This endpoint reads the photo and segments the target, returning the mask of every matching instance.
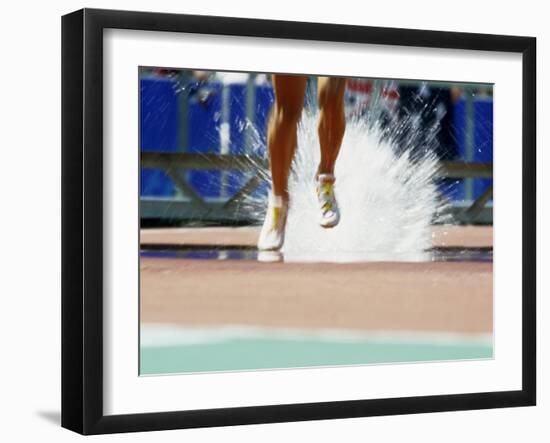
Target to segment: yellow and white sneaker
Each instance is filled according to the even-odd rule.
[[[282,197],[276,196],[270,194],[268,206],[264,222],[258,241],[258,249],[261,251],[279,251],[282,247],[284,242],[286,222],[288,211],[288,203],[284,201]]]
[[[319,223],[324,228],[331,228],[336,226],[339,222],[340,218],[340,214],[334,191],[335,178],[333,174],[319,174],[317,181],[317,194],[320,212]]]

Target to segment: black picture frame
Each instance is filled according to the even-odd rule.
[[[83,434],[95,434],[200,427],[404,414],[535,405],[536,399],[536,87],[536,38],[492,35],[295,22],[155,13],[83,9],[64,16],[62,20],[62,426]],[[506,52],[521,54],[523,74],[522,131],[523,182],[522,284],[522,389],[517,391],[468,393],[463,394],[263,406],[106,416],[103,412],[103,298],[103,147],[103,31],[108,28],[309,40]]]

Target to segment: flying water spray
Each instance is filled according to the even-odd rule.
[[[288,183],[290,202],[285,244],[283,250],[285,261],[332,261],[341,262],[364,261],[423,261],[429,259],[432,242],[432,224],[445,205],[441,198],[434,178],[438,169],[438,158],[428,146],[421,149],[409,143],[403,148],[382,129],[359,118],[348,120],[342,145],[335,169],[336,182],[335,191],[341,214],[340,224],[332,229],[321,228],[318,223],[318,206],[315,189],[315,176],[320,157],[317,129],[318,114],[305,112],[298,128],[298,143]],[[247,213],[249,218],[262,222],[267,202],[267,193],[244,197],[240,210]],[[256,172],[263,181],[270,181],[269,171],[256,161]]]

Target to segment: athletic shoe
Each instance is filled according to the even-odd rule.
[[[270,194],[268,206],[263,226],[258,241],[258,249],[262,251],[277,251],[283,246],[285,233],[286,222],[288,210],[288,204],[279,196],[274,196]]]
[[[324,228],[331,228],[337,225],[340,219],[340,215],[338,206],[334,192],[334,186],[335,178],[333,174],[319,174],[317,181],[317,194],[320,212],[319,223]]]
[[[275,250],[259,250],[258,252],[257,259],[259,262],[266,263],[274,263],[283,262],[284,260],[283,254],[281,251]]]

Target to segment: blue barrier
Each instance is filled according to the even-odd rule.
[[[229,153],[235,155],[245,154],[245,136],[246,132],[245,127],[247,121],[246,116],[246,95],[247,85],[243,83],[234,83],[226,86],[229,90],[229,118],[230,138]],[[245,173],[240,171],[231,171],[226,174],[226,178],[224,190],[225,196],[229,197],[235,194],[241,187],[245,180]]]
[[[491,97],[476,97],[473,102],[474,124],[473,156],[470,161],[493,163],[493,101]],[[468,161],[465,144],[466,134],[465,100],[462,98],[455,104],[454,111],[453,126],[457,147],[457,155],[460,160]],[[473,179],[473,198],[476,199],[492,184],[492,179],[485,179],[477,178]],[[464,180],[460,179],[453,191],[452,195],[455,200],[463,200],[465,197],[465,187]]]
[[[189,84],[182,92],[178,92],[179,84],[175,79],[158,77],[145,77],[140,80],[140,150],[147,152],[174,152],[180,149],[180,120],[179,93],[188,94],[188,120],[187,140],[182,140],[181,144],[189,148],[187,152],[202,153],[220,153],[220,139],[219,128],[221,116],[221,96],[222,84],[213,82],[205,85]],[[140,180],[140,196],[163,197],[173,197],[177,190],[172,180],[162,169],[152,168],[142,168]],[[186,172],[189,185],[202,197],[220,197],[220,171],[195,171],[191,170]]]
[[[251,151],[256,155],[264,156],[266,151],[267,137],[267,121],[274,98],[272,86],[268,85],[259,85],[255,87],[255,98],[254,121],[248,122],[246,111],[246,97],[247,85],[243,83],[236,83],[228,86],[229,90],[229,110],[230,140],[229,153],[236,155],[240,155],[245,154],[247,149]],[[239,171],[232,171],[227,174],[225,186],[225,192],[227,197],[234,195],[243,185],[246,181],[249,174]],[[266,193],[269,185],[265,182],[254,191],[253,196],[258,196]],[[253,123],[251,139],[246,141],[247,131],[246,129],[247,123]]]
[[[267,144],[267,127],[269,116],[274,99],[274,93],[273,88],[269,85],[261,85],[256,87],[256,117],[255,126],[260,138],[256,153],[256,154],[264,156]]]
[[[222,120],[222,97],[223,85],[218,82],[190,84],[182,92],[178,92],[178,82],[173,79],[158,77],[145,77],[140,80],[140,147],[141,151],[173,152],[178,151],[182,145],[187,147],[187,152],[196,153],[221,153],[220,127]],[[217,170],[207,171],[198,171],[188,170],[186,174],[187,181],[194,191],[204,198],[229,197],[238,191],[246,179],[245,173],[239,171],[223,172]],[[246,84],[237,83],[226,86],[229,90],[228,118],[230,139],[229,154],[243,154],[246,147]],[[141,196],[162,197],[173,197],[177,191],[172,179],[162,170],[155,168],[142,168],[140,190]],[[258,137],[253,147],[254,153],[260,155],[265,153],[267,119],[274,95],[270,85],[256,87],[256,118],[255,125]],[[187,140],[179,140],[180,119],[179,98],[180,93],[188,94],[187,121]],[[262,186],[255,192],[265,192],[266,186]]]
[[[189,98],[188,103],[188,111],[187,152],[196,153],[220,153],[220,128],[222,108],[222,84],[217,82],[211,82],[203,85],[191,85],[188,89]],[[216,170],[206,171],[197,171],[189,170],[187,174],[188,184],[202,197],[211,198],[220,197],[220,190],[221,172]]]
[[[271,85],[260,85],[256,87],[255,107],[256,113],[255,128],[257,132],[258,140],[256,140],[256,144],[253,148],[254,153],[263,157],[266,155],[267,145],[267,129],[269,117],[274,100],[274,92]],[[270,188],[269,183],[263,182],[252,194],[255,199],[265,195],[269,192]]]
[[[140,83],[140,149],[144,151],[173,152],[177,150],[178,138],[178,101],[174,82],[168,79],[156,78],[141,78]],[[175,192],[175,187],[171,179],[162,169],[154,168],[142,168],[140,176],[140,196],[173,196]]]
[[[493,102],[491,98],[477,100],[474,105],[474,118],[475,122],[474,131],[474,161],[482,162],[493,163]],[[474,179],[474,198],[479,197],[487,188],[493,184],[493,179]]]

